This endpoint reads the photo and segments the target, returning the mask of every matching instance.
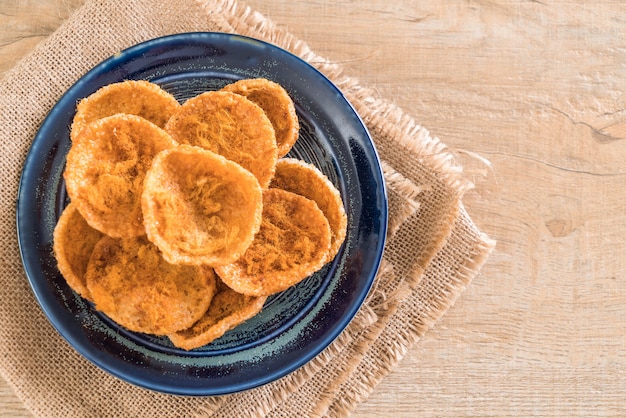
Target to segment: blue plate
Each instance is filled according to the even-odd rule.
[[[127,49],[96,66],[70,88],[49,113],[34,140],[24,165],[17,204],[17,231],[24,268],[38,302],[55,328],[79,353],[104,370],[130,383],[164,393],[201,396],[226,394],[248,389],[271,382],[299,368],[327,347],[348,324],[359,308],[371,287],[382,256],[387,225],[387,205],[384,182],[376,151],[364,125],[342,93],[324,76],[304,61],[277,47],[251,38],[221,33],[186,33],[150,40]],[[69,146],[69,129],[78,101],[105,85],[127,79],[146,79],[158,84],[182,101],[203,91],[217,89],[237,79],[263,77],[283,85],[294,100],[301,125],[300,137],[289,155],[313,163],[325,173],[341,192],[348,216],[348,234],[344,245],[334,261],[296,286],[270,298],[260,314],[208,345],[189,352],[173,347],[167,339],[126,331],[98,312],[69,288],[58,271],[52,251],[53,228],[68,200],[62,175]]]

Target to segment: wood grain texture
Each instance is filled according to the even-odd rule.
[[[482,271],[452,309],[413,349],[355,413],[355,417],[474,416],[624,416],[626,412],[626,232],[626,96],[626,6],[620,2],[526,1],[478,1],[450,2],[369,0],[365,1],[318,1],[251,0],[247,3],[307,42],[321,55],[342,64],[347,72],[395,102],[453,150],[476,186],[463,200],[476,224],[499,243]],[[78,0],[6,0],[0,3],[0,71],[5,71],[56,28],[82,1]],[[0,380],[0,416],[29,416],[6,383]]]

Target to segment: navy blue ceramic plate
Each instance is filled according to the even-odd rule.
[[[37,134],[24,164],[17,207],[17,230],[24,268],[37,299],[48,318],[62,336],[82,355],[101,368],[123,380],[153,390],[172,394],[205,396],[232,393],[271,382],[293,371],[310,360],[335,339],[357,312],[371,286],[382,256],[387,223],[387,205],[383,178],[375,149],[363,123],[339,90],[327,79],[304,61],[275,46],[249,38],[219,33],[189,33],[154,39],[127,49],[98,65],[71,87],[50,112]],[[237,79],[266,77],[283,85],[293,98],[301,124],[300,138],[289,155],[315,164],[335,183],[344,199],[349,222],[346,242],[333,262],[298,285],[269,299],[261,313],[207,346],[188,352],[174,348],[167,339],[125,331],[95,310],[69,288],[58,271],[52,252],[52,235],[55,224],[67,201],[62,173],[69,145],[69,130],[77,101],[107,84],[127,79],[146,79],[158,84],[182,101],[203,91],[217,89]]]

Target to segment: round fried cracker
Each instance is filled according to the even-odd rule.
[[[262,188],[266,188],[272,178],[277,157],[277,148],[274,130],[270,121],[261,108],[243,96],[228,92],[211,91],[200,94],[186,101],[167,123],[165,129],[179,143],[197,146],[207,149],[239,164],[254,174]]]
[[[190,328],[169,335],[170,340],[176,347],[189,350],[207,345],[227,332],[254,316],[261,311],[267,297],[253,297],[244,295],[236,292],[228,287],[224,286],[214,297],[209,308],[203,317]]]
[[[73,140],[76,136],[86,125],[99,119],[119,113],[133,114],[142,117],[163,128],[171,116],[180,106],[177,100],[170,94],[155,84],[144,80],[129,80],[106,85],[78,103],[77,112],[72,122],[71,139]]]
[[[162,150],[174,147],[178,144],[164,131],[145,119],[133,115],[117,114],[99,120],[83,128],[73,142],[68,154],[64,175],[69,196],[81,214],[92,227],[108,235],[115,237],[129,237],[145,235],[140,200],[145,174],[155,155]]]
[[[268,189],[263,192],[263,212],[261,226],[252,243],[244,255],[232,264],[215,268],[216,272],[223,282],[237,292],[252,296],[267,296],[282,291],[299,282],[321,268],[324,264],[330,247],[330,228],[327,220],[323,213],[312,200],[290,192],[278,189]]]
[[[284,158],[277,161],[275,176],[269,186],[295,193],[315,201],[326,217],[329,223],[331,231],[331,246],[327,258],[327,262],[334,258],[345,239],[347,230],[347,217],[339,191],[322,172],[313,165],[297,159],[289,158]]]
[[[77,209],[74,204],[70,203],[63,211],[55,227],[53,234],[53,250],[57,263],[58,268],[67,283],[74,291],[87,300],[93,300],[87,287],[85,279],[85,275],[90,257],[96,244],[103,236],[101,232],[89,226]]]
[[[142,204],[145,226],[148,238],[158,246],[167,260],[173,263],[219,265],[231,263],[242,255],[251,243],[260,226],[262,210],[262,191],[257,179],[248,171],[237,164],[215,153],[195,146],[183,145],[176,148],[162,152],[155,159],[145,178]]]
[[[288,153],[298,138],[299,130],[299,123],[293,101],[285,89],[279,84],[263,78],[258,78],[254,79],[244,79],[228,85],[223,88],[222,91],[229,91],[244,96],[262,108],[271,122],[275,131],[276,141],[278,148],[278,158],[282,157]]]
[[[86,275],[86,283],[97,309],[105,314],[120,325],[132,331],[160,335],[170,334],[190,327],[203,316],[208,308],[216,290],[216,280],[212,269],[206,267],[175,265],[167,263],[161,256],[157,248],[144,237],[123,239],[105,236],[96,245],[89,262]]]

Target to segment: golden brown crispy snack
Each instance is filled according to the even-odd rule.
[[[347,218],[342,199],[339,192],[326,176],[314,166],[301,160],[290,158],[283,158],[277,162],[275,175],[269,187],[286,190],[300,195],[315,201],[326,217],[329,223],[331,231],[331,246],[327,258],[327,262],[334,258],[345,239],[347,227]]]
[[[218,265],[228,264],[239,258],[248,248],[260,226],[262,209],[262,192],[258,181],[249,171],[217,154],[195,146],[182,145],[176,148],[164,151],[157,156],[145,178],[142,205],[145,226],[148,238],[158,246],[166,260],[172,263]]]
[[[72,143],[64,175],[71,203],[64,211],[54,231],[53,247],[59,267],[69,286],[120,325],[132,331],[169,336],[175,346],[188,350],[206,345],[259,312],[268,296],[289,288],[321,268],[337,251],[346,236],[346,214],[338,191],[321,172],[311,165],[292,159],[276,160],[290,150],[297,138],[299,126],[293,102],[282,86],[265,79],[251,79],[234,83],[217,92],[207,92],[187,101],[183,106],[156,85],[143,81],[130,81],[108,85],[79,103],[71,132]],[[277,176],[267,191],[278,166]],[[225,281],[216,280],[217,271]]]
[[[142,216],[140,200],[145,174],[155,155],[159,152],[177,145],[175,141],[164,131],[145,119],[134,115],[118,114],[98,120],[82,129],[73,142],[68,154],[64,175],[69,196],[89,225],[108,235],[115,237],[128,237],[145,235]]]
[[[178,143],[198,146],[211,151],[239,164],[254,174],[262,188],[267,188],[274,173],[274,168],[277,158],[277,148],[274,130],[270,121],[260,107],[244,97],[233,93],[209,91],[187,100],[167,123],[165,129]]]
[[[330,247],[330,228],[326,217],[313,201],[293,193],[278,189],[268,189],[263,192],[263,211],[261,227],[250,246],[241,258],[231,264],[215,268],[216,272],[223,282],[237,292],[252,296],[268,296],[286,289],[296,284],[323,266]]]
[[[213,299],[209,308],[202,318],[191,327],[187,329],[169,335],[170,339],[175,346],[186,350],[191,350],[208,344],[245,321],[251,318],[261,311],[267,297],[254,297],[248,296],[238,293],[224,285],[220,287],[218,278],[218,291]]]
[[[285,89],[279,84],[263,78],[255,79],[243,79],[226,86],[221,90],[231,92],[242,95],[258,105],[263,109],[271,122],[275,131],[276,141],[278,148],[278,158],[282,157],[288,153],[298,138],[299,130],[299,123],[293,101]]]
[[[161,256],[157,248],[144,237],[124,239],[118,239],[105,236],[96,245],[88,265],[86,276],[86,283],[97,309],[104,313],[117,323],[132,331],[161,335],[169,334],[188,328],[201,318],[208,308],[216,290],[216,282],[214,272],[208,267],[174,265],[167,263]]]
[[[133,114],[144,118],[163,128],[171,116],[180,106],[176,99],[157,85],[143,80],[135,81],[130,80],[111,84],[101,88],[91,95],[80,101],[77,107],[77,112],[73,120],[71,132],[72,141],[80,130],[90,123],[102,118],[119,113]]]
[[[76,209],[76,207],[71,202],[63,211],[55,227],[53,235],[53,249],[59,270],[70,287],[85,299],[92,300],[91,295],[86,285],[85,276],[89,259],[97,242],[104,236],[100,231],[91,228]]]

